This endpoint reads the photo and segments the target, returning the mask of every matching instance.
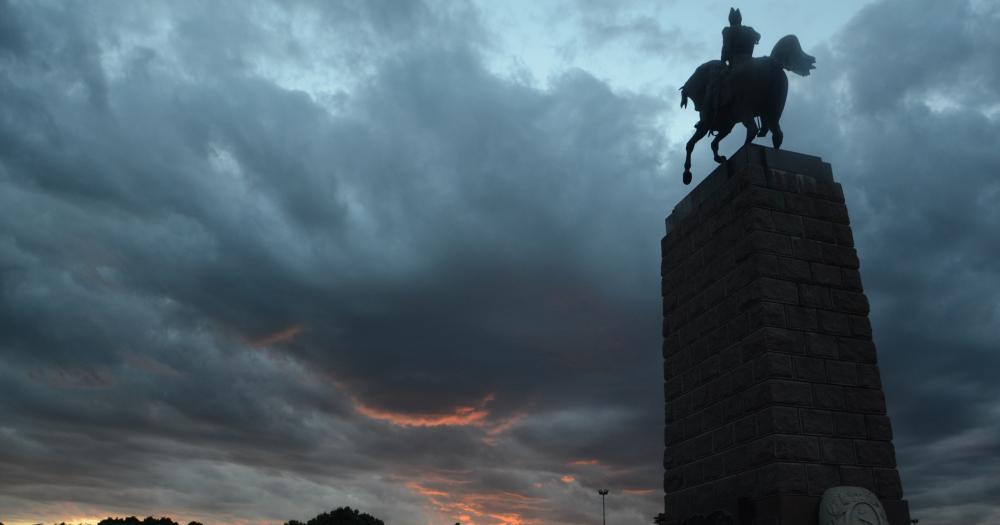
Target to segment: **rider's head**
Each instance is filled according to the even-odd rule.
[[[740,26],[742,21],[742,17],[739,9],[730,8],[729,17],[729,22],[731,26]]]

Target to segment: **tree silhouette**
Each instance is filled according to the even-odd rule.
[[[383,521],[370,515],[348,507],[340,507],[328,513],[322,513],[311,519],[304,524],[295,520],[288,521],[284,525],[385,525]]]
[[[114,518],[108,517],[98,523],[97,525],[180,525],[167,517],[154,518],[150,516],[140,521],[136,516],[130,516],[125,518]]]

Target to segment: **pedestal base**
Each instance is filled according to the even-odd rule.
[[[821,498],[816,496],[796,495],[774,495],[750,502],[745,508],[749,515],[741,516],[740,525],[817,525],[819,521],[819,507]],[[910,525],[910,518],[908,504],[905,500],[886,500],[880,499],[890,525]]]

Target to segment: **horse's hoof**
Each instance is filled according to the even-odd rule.
[[[727,157],[722,155],[718,155],[720,156],[715,156],[714,160],[718,163],[720,164],[725,162],[727,159]]]
[[[692,175],[690,171],[685,171],[683,174],[683,183],[686,185],[690,184],[692,180]]]

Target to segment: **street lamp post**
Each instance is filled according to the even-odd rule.
[[[606,525],[605,504],[605,497],[608,493],[608,489],[602,489],[604,488],[598,490],[598,492],[602,498],[602,525]]]

